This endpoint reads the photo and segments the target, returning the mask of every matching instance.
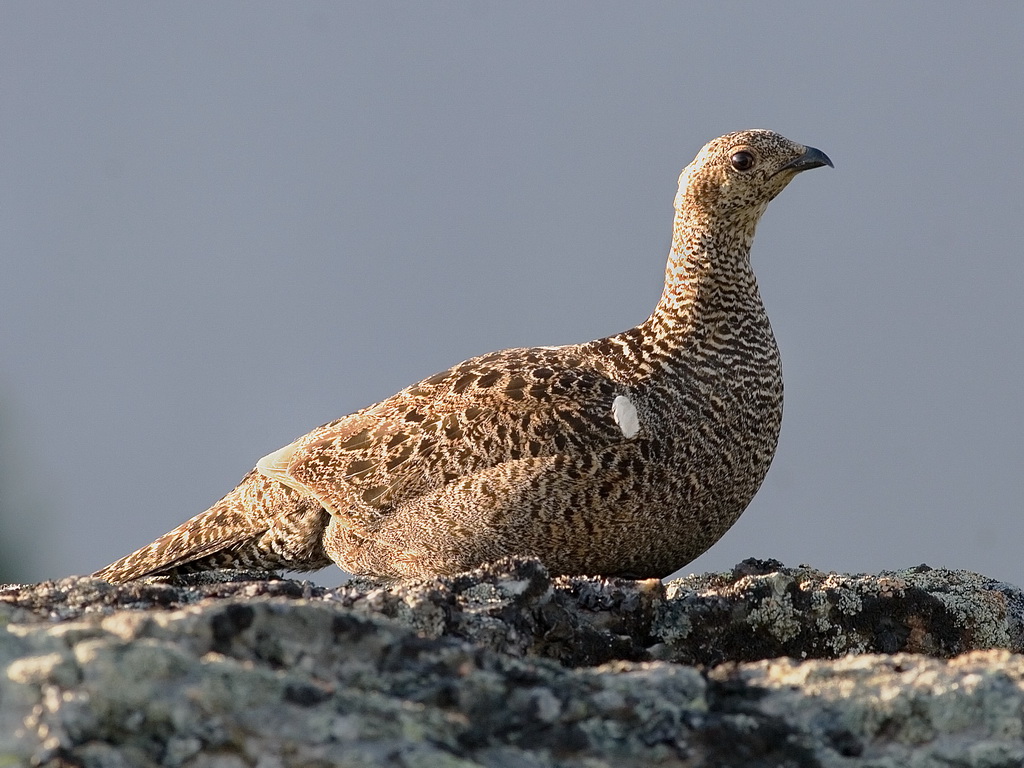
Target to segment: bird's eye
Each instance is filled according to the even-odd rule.
[[[755,165],[755,158],[753,154],[747,151],[742,150],[733,154],[731,158],[731,163],[734,168],[739,171],[748,171]]]

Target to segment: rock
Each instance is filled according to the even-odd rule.
[[[667,642],[670,660],[683,663],[716,664],[725,661],[752,661],[782,656],[829,659],[852,653],[885,653],[908,652],[947,657],[977,649],[1002,648],[1024,652],[1024,593],[1018,588],[969,572],[930,568],[926,566],[874,575],[846,575],[824,573],[808,567],[786,568],[776,561],[747,560],[728,574],[705,574],[669,582],[653,633]]]
[[[76,578],[0,590],[0,765],[113,766],[461,766],[596,768],[600,766],[987,766],[1024,765],[1024,597],[1019,589],[974,574],[922,567],[872,576],[833,574],[748,560],[729,573],[709,574],[669,582],[550,577],[536,561],[502,561],[456,577],[388,585],[360,580],[332,590],[288,580],[182,585],[137,582],[116,587],[96,579]]]

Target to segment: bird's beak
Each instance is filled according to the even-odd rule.
[[[781,167],[779,171],[787,170],[798,172],[818,167],[826,166],[834,168],[834,165],[828,156],[820,150],[812,147],[805,147],[805,152],[793,160]]]

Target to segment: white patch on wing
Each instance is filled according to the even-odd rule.
[[[260,459],[256,465],[256,470],[265,477],[276,481],[299,492],[304,495],[313,496],[330,514],[336,514],[335,510],[329,505],[311,488],[291,477],[289,470],[295,455],[299,448],[299,441],[296,441]]]
[[[286,446],[260,459],[256,465],[256,469],[262,474],[267,477],[280,480],[283,477],[287,476],[288,470],[290,464],[296,448],[294,443]]]
[[[634,404],[625,396],[619,395],[614,400],[612,406],[612,412],[613,418],[626,438],[631,439],[637,435],[640,429],[640,424],[637,410]]]

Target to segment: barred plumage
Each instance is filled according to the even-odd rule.
[[[664,294],[646,322],[615,336],[577,345],[505,350],[474,358],[426,379],[377,404],[320,427],[265,458],[219,503],[153,543],[96,573],[109,581],[226,567],[313,570],[334,562],[349,572],[394,577],[453,573],[505,555],[538,556],[552,572],[663,577],[700,555],[733,524],[761,485],[775,452],[782,416],[782,375],[777,347],[748,259],[755,228],[768,203],[803,169],[832,164],[824,154],[768,131],[752,129],[710,141],[681,175]]]

